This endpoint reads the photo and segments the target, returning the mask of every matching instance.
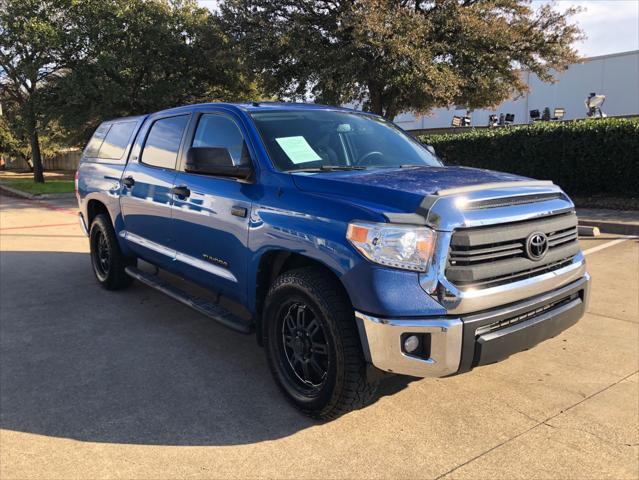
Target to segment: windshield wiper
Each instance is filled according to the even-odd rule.
[[[365,166],[355,165],[324,165],[320,167],[320,170],[326,171],[343,170],[364,170],[368,167]]]
[[[286,171],[290,173],[299,172],[322,172],[339,171],[360,170],[364,170],[368,168],[366,166],[350,165],[323,165],[323,166],[311,168],[299,169],[291,169]]]

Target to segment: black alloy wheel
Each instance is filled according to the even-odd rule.
[[[302,302],[287,302],[280,308],[278,321],[282,333],[280,347],[287,361],[291,380],[297,382],[300,388],[310,392],[318,390],[326,380],[330,363],[328,352],[328,345],[325,332],[321,322],[313,312],[310,306]]]
[[[369,374],[355,320],[352,306],[338,279],[329,272],[317,267],[304,267],[283,272],[272,284],[266,297],[263,312],[262,338],[271,371],[278,385],[289,401],[306,414],[323,420],[336,418],[345,413],[365,406],[375,398],[379,377]]]
[[[109,290],[116,290],[128,287],[132,283],[132,278],[124,271],[128,265],[135,266],[137,260],[133,257],[125,256],[122,252],[118,243],[113,226],[109,218],[104,214],[98,214],[92,222],[89,235],[91,264],[95,275],[100,285]]]
[[[93,266],[96,274],[99,280],[103,281],[107,279],[110,271],[111,253],[109,245],[105,235],[101,230],[98,230],[92,239],[93,246],[92,253]]]

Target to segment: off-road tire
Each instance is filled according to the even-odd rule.
[[[102,213],[96,216],[91,224],[89,237],[90,241],[90,252],[92,267],[97,280],[102,287],[108,290],[118,290],[126,288],[131,284],[133,279],[125,273],[125,268],[130,265],[135,265],[136,261],[134,258],[124,256],[120,248],[112,225],[108,217]],[[108,259],[104,255],[104,248],[108,249]]]
[[[379,382],[379,375],[367,375],[370,371],[365,361],[352,307],[341,286],[333,276],[317,267],[307,267],[286,272],[274,281],[265,299],[263,338],[270,369],[279,387],[290,401],[304,413],[318,419],[326,420],[336,418],[350,411],[362,408],[374,400]],[[285,350],[284,320],[280,318],[287,305],[298,302],[305,304],[321,324],[328,348],[328,359],[324,383],[314,392],[305,392],[299,377],[295,378],[295,368]]]

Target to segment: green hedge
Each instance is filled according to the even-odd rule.
[[[528,126],[486,129],[472,129],[467,132],[456,134],[423,135],[418,138],[424,143],[432,145],[447,164],[460,165],[504,171],[534,178],[551,180],[573,195],[593,195],[604,194],[627,197],[639,197],[639,119],[624,119],[612,118],[559,123],[541,122]]]

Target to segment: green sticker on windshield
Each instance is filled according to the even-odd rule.
[[[309,144],[303,136],[294,136],[290,137],[286,137],[274,138],[292,162],[295,164],[317,161],[321,160],[321,158]]]

